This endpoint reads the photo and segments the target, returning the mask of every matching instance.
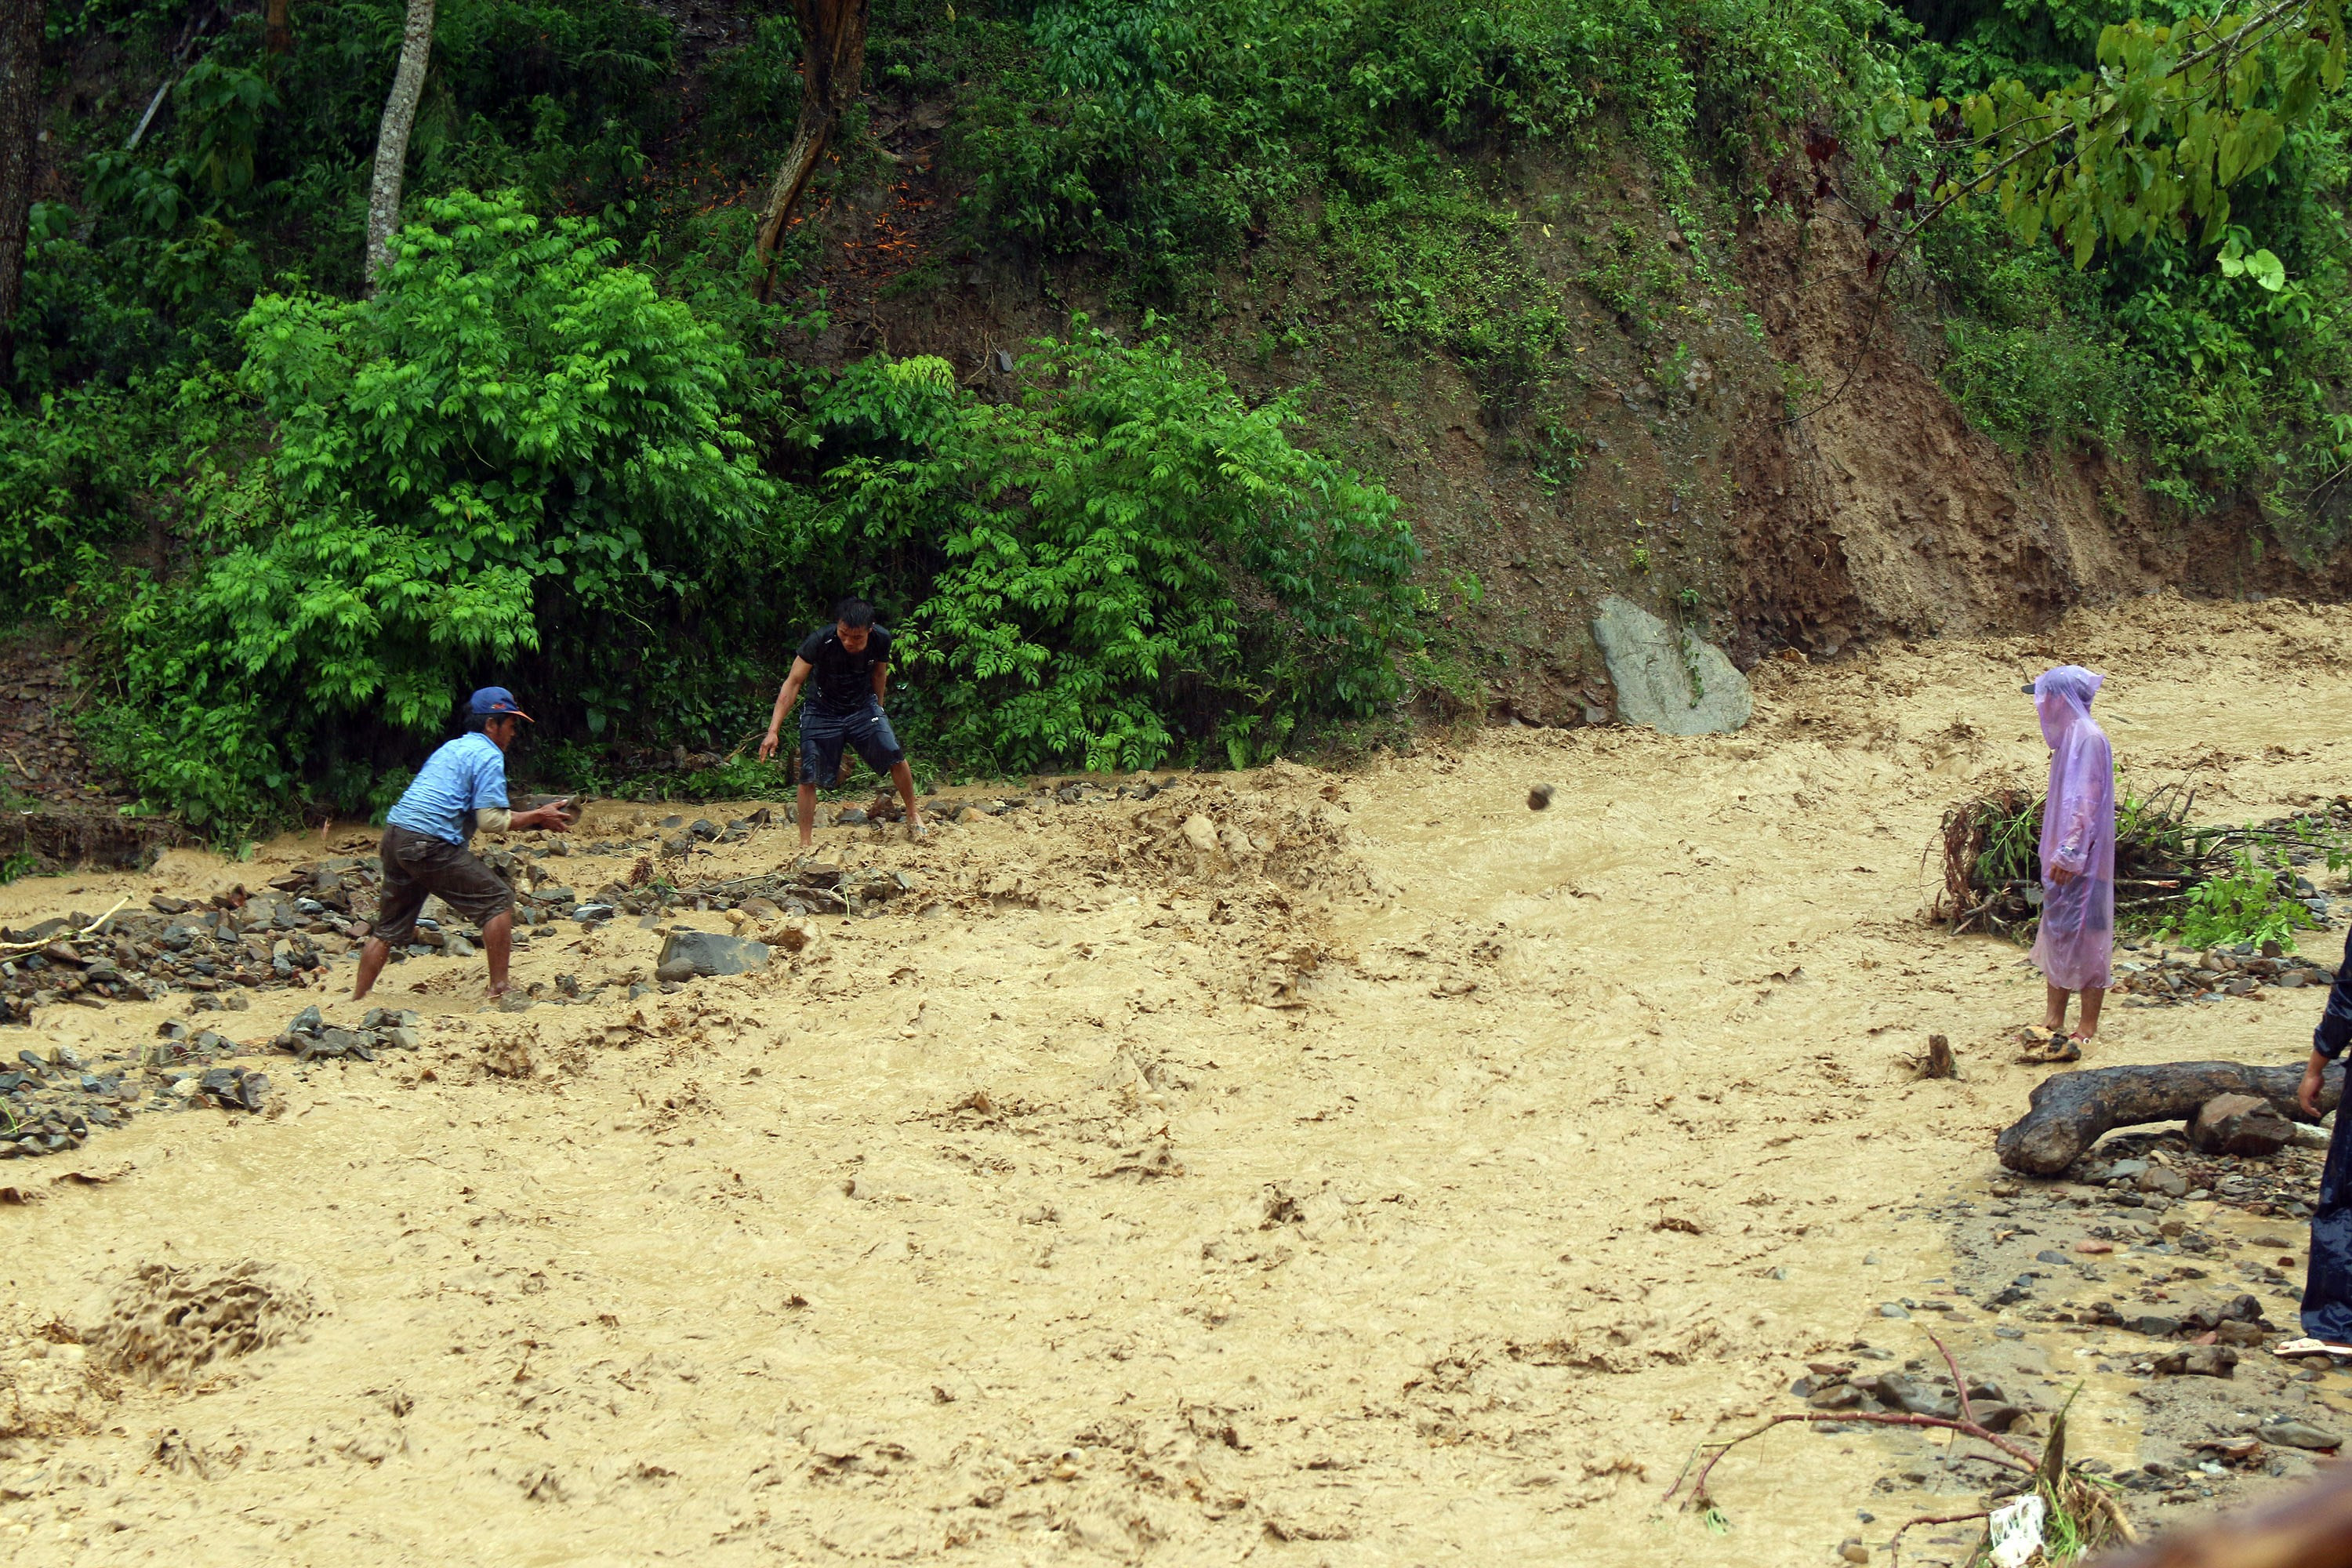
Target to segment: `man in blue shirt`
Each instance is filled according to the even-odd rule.
[[[910,767],[882,710],[889,671],[890,632],[875,625],[873,608],[861,599],[850,596],[838,604],[835,626],[815,629],[802,644],[774,704],[771,725],[757,752],[763,762],[777,750],[783,719],[813,675],[815,682],[800,719],[802,760],[797,817],[802,851],[812,847],[816,788],[838,784],[845,749],[852,747],[877,772],[892,778],[904,802],[908,836],[918,838],[925,832]]]
[[[563,799],[522,813],[509,810],[503,757],[527,716],[504,687],[476,690],[468,704],[467,732],[435,750],[389,815],[381,847],[383,877],[378,916],[362,952],[353,1001],[366,997],[394,946],[408,943],[427,894],[437,895],[457,914],[480,924],[489,974],[489,995],[495,1002],[509,989],[513,891],[466,847],[478,828],[496,832],[536,828],[567,830]]]

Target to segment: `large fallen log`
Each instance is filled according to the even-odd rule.
[[[2105,1068],[2054,1075],[2032,1089],[2030,1112],[1998,1135],[1997,1152],[2002,1165],[2025,1174],[2050,1176],[2062,1173],[2111,1129],[2145,1123],[2185,1121],[2208,1100],[2223,1094],[2243,1094],[2268,1100],[2284,1118],[2305,1123],[2313,1121],[2294,1101],[2303,1065],[2260,1067],[2219,1060]],[[2345,1069],[2339,1062],[2326,1073],[2320,1101],[2323,1116],[2335,1108],[2342,1093]]]

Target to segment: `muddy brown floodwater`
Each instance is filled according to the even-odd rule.
[[[1748,732],[1687,740],[1615,730],[1494,731],[1341,775],[1293,767],[1182,780],[1151,803],[1043,804],[905,843],[829,828],[830,858],[906,870],[918,889],[873,920],[834,920],[766,974],[481,1015],[479,960],[415,959],[390,969],[377,1000],[424,1014],[421,1048],[371,1063],[269,1061],[274,1112],[152,1111],[68,1154],[0,1166],[28,1203],[0,1208],[0,1542],[20,1563],[1276,1562],[1811,1564],[1977,1495],[1940,1447],[1890,1432],[1779,1430],[1723,1463],[1715,1525],[1658,1504],[1696,1446],[1789,1408],[1808,1361],[1931,1357],[1921,1320],[1882,1317],[1882,1304],[1950,1297],[1995,1180],[1990,1141],[2042,1072],[2009,1059],[2040,994],[2018,948],[1929,926],[1922,852],[1946,804],[1997,782],[2039,779],[2044,754],[2018,681],[2062,658],[2093,665],[2127,788],[2193,776],[2204,820],[2272,816],[2352,779],[2352,611],[2158,599],[2074,616],[2045,637],[1885,646],[1821,668],[1766,667]],[[2111,1338],[1962,1301],[1941,1331],[2046,1414],[2079,1382],[2074,1447],[2122,1469],[2182,1454]],[[2157,1009],[2113,1007],[2091,1063],[2301,1057],[2319,993]],[[257,992],[249,1013],[189,1015],[187,1001],[43,1009],[8,1047],[120,1049],[180,1016],[266,1048],[301,1005],[356,1024],[346,997],[301,989]],[[263,880],[320,851],[316,836],[272,843],[244,865],[174,851],[152,876],[28,879],[0,890],[5,921]],[[518,958],[524,983],[648,973],[661,934],[626,917],[589,934],[557,926]],[[2290,1383],[2253,1348],[2215,1412],[2342,1422],[2347,1377]],[[562,878],[583,891],[626,869],[660,808],[599,805]],[[2232,1471],[2164,1505],[2127,1494],[2144,1530],[2284,1482]],[[715,875],[771,869],[793,853],[782,827],[720,848]],[[1916,1081],[1903,1064],[1936,1031],[1958,1051],[1958,1081]],[[2189,1203],[2180,1211],[2219,1237],[2301,1229]],[[1966,1531],[1906,1541],[1905,1562],[1957,1561]],[[2271,1284],[2264,1310],[2289,1329],[2291,1290]]]

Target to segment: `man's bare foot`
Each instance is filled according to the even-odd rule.
[[[911,841],[921,838],[928,834],[928,825],[918,816],[910,814],[906,824],[907,837]]]

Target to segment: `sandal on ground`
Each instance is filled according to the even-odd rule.
[[[2314,1355],[2326,1355],[2334,1357],[2352,1357],[2352,1346],[2326,1342],[2306,1337],[2287,1342],[2275,1347],[2273,1353],[2283,1358],[2296,1358]]]

